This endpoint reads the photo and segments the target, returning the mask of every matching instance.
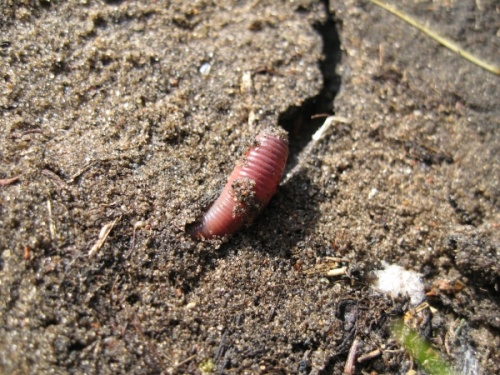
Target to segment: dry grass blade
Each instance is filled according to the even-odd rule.
[[[454,42],[442,36],[426,27],[410,16],[385,3],[378,0],[370,0],[371,2],[395,15],[411,25],[418,29],[450,50],[456,53],[476,65],[496,75],[500,75],[500,66],[495,65],[487,62],[467,51]]]
[[[102,227],[100,233],[96,242],[89,251],[88,256],[90,258],[94,256],[104,244],[109,234],[115,225],[121,218],[121,216],[120,216],[113,221],[107,224]]]

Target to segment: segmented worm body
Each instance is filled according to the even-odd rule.
[[[237,163],[226,184],[221,194],[203,216],[200,222],[191,232],[192,237],[199,239],[207,239],[229,235],[237,231],[244,225],[250,223],[267,204],[276,191],[280,181],[288,156],[288,142],[287,133],[283,130],[274,128],[265,130],[258,134],[254,145],[247,151],[242,160]]]

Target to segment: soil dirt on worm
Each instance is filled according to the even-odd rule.
[[[464,60],[389,13],[364,0],[298,1],[13,1],[0,2],[0,354],[0,373],[103,374],[255,374],[340,374],[349,363],[357,374],[426,373],[394,336],[390,325],[402,319],[460,374],[492,374],[500,372],[500,105],[500,78]],[[279,125],[289,132],[291,153],[279,191],[254,223],[230,238],[201,242],[193,240],[186,231],[215,200],[235,164],[262,128]],[[500,13],[495,0],[454,2],[396,2],[401,10],[498,66]],[[391,263],[422,274],[427,304],[416,310],[408,296],[389,297],[373,289],[374,272]],[[319,141],[310,138],[329,114],[337,118]]]

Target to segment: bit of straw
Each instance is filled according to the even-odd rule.
[[[326,276],[331,277],[335,277],[345,275],[347,274],[347,267],[343,266],[345,267],[335,268],[337,269],[332,269],[326,272]]]
[[[418,22],[417,20],[389,5],[378,0],[369,0],[369,1],[393,14],[424,33],[453,52],[466,59],[476,65],[496,75],[500,75],[500,66],[489,63],[467,51],[454,42],[440,35],[436,32],[431,30]]]
[[[351,120],[347,118],[339,116],[328,116],[325,120],[323,124],[313,135],[311,140],[302,152],[299,161],[285,177],[280,185],[285,185],[292,178],[303,168],[303,164],[302,160],[307,160],[312,152],[314,148],[325,136],[334,123],[350,124]]]
[[[94,256],[96,254],[106,241],[107,238],[109,234],[115,225],[121,218],[121,216],[120,216],[113,221],[109,223],[108,223],[102,227],[98,237],[98,240],[96,242],[89,251],[88,256],[90,258]]]
[[[54,240],[56,237],[56,227],[53,219],[52,208],[52,204],[50,200],[51,199],[47,200],[47,209],[49,216],[49,230],[51,239]]]

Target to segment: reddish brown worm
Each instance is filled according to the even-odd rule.
[[[226,184],[221,194],[214,202],[191,232],[191,236],[196,239],[209,239],[217,237],[223,237],[234,233],[246,224],[251,223],[256,216],[268,203],[278,188],[288,156],[288,139],[287,134],[284,130],[273,128],[264,130],[258,134],[254,145],[248,149],[243,158],[237,163]]]

